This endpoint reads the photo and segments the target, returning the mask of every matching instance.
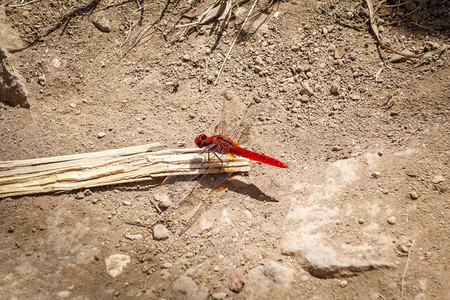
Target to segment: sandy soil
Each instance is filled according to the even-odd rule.
[[[253,2],[232,8],[232,15],[222,35],[217,33],[221,26],[173,27],[193,21],[182,14],[198,16],[214,1],[201,1],[193,11],[187,1],[48,1],[3,1],[1,8],[2,35],[0,41],[11,53],[12,64],[29,91],[30,109],[0,105],[0,160],[14,160],[90,152],[160,142],[163,149],[194,147],[194,138],[200,133],[212,134],[221,116],[223,91],[240,100],[254,102],[247,148],[278,158],[290,166],[286,170],[252,162],[252,171],[225,183],[225,189],[207,191],[202,200],[208,209],[181,236],[177,235],[196,211],[182,204],[197,180],[173,180],[166,184],[143,183],[78,190],[69,193],[0,198],[0,299],[131,299],[443,299],[450,294],[449,193],[450,171],[450,74],[448,50],[430,57],[399,61],[392,52],[379,48],[366,22],[369,14],[364,1],[280,1],[263,10],[268,1],[259,3],[229,57],[216,86],[214,80]],[[444,1],[414,1],[397,7],[375,5],[384,42],[394,49],[419,54],[450,44],[449,4]],[[169,200],[169,208],[161,213],[154,205]],[[164,225],[161,239],[155,236],[155,223]]]

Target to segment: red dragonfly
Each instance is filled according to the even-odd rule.
[[[205,151],[214,153],[227,154],[232,156],[238,156],[242,157],[262,163],[277,167],[284,168],[288,168],[288,165],[276,159],[260,153],[251,151],[239,146],[237,142],[229,138],[222,134],[214,135],[209,137],[205,134],[201,134],[195,138],[195,143],[200,149],[205,147]]]
[[[238,131],[241,137],[246,133],[245,131],[250,129],[242,125],[246,118],[249,109],[252,104],[247,105],[246,109],[238,109],[237,106],[243,106],[244,103],[236,101],[236,98],[232,99],[227,93],[224,93],[224,101],[222,109],[222,115],[217,130],[220,134],[209,136],[201,134],[195,138],[195,143],[198,147],[203,148],[202,153],[213,153],[219,160],[218,165],[222,161],[218,154],[224,154],[233,157],[239,156],[262,163],[281,168],[288,168],[288,165],[276,159],[263,154],[252,151],[239,146],[237,142],[231,138],[227,137],[224,133],[231,132],[233,137],[239,138]],[[176,210],[176,214],[183,214],[184,209],[191,210],[194,199],[202,198],[206,197],[204,193],[209,193],[211,189],[218,186],[228,178],[230,174],[227,174],[221,178],[217,178],[211,186],[210,180],[205,179],[207,175],[203,175],[199,180],[206,188],[198,187],[193,189],[187,197],[181,201],[180,205]],[[193,223],[207,210],[208,204],[203,201],[203,203],[189,220],[184,228],[178,233],[181,235],[188,230]],[[228,125],[235,127],[231,131]],[[239,115],[238,111],[242,111],[243,115]],[[184,207],[182,210],[180,206]]]
[[[195,138],[195,144],[200,148],[204,148],[203,152],[212,152],[220,160],[216,153],[222,154],[226,154],[232,157],[239,156],[273,166],[283,168],[288,168],[288,165],[276,159],[260,153],[254,152],[239,146],[237,142],[226,135],[227,131],[233,137],[237,137],[238,131],[242,131],[242,123],[246,121],[248,110],[253,103],[247,104],[246,109],[238,109],[237,106],[244,104],[235,97],[232,97],[228,91],[223,93],[224,100],[221,119],[218,126],[218,130],[219,134],[208,137],[207,135],[201,134]],[[233,125],[233,122],[237,123],[233,131],[229,132],[229,125]],[[238,110],[242,110],[243,115],[239,117]],[[233,116],[235,119],[231,119]],[[245,132],[241,132],[242,135]]]

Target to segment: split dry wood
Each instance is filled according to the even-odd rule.
[[[159,146],[159,142],[154,144],[90,153],[15,161],[8,161],[0,162],[0,198],[14,196],[54,192],[60,192],[93,187],[151,180],[160,177],[208,173],[233,172],[248,172],[250,168],[247,159],[221,156],[223,163],[217,166],[215,159],[208,160],[208,154],[200,154],[201,149],[181,149],[152,152],[152,148]]]

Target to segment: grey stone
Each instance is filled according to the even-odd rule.
[[[355,101],[359,101],[361,99],[360,95],[356,94],[351,94],[350,97],[351,100]]]
[[[105,259],[106,269],[109,275],[113,277],[113,278],[121,274],[127,265],[131,262],[131,258],[129,255],[121,254],[114,254]]]
[[[409,194],[411,199],[413,200],[417,200],[419,196],[417,193],[418,192],[412,191],[411,190],[410,194]]]
[[[219,300],[226,299],[228,295],[226,294],[228,293],[222,292],[218,293],[215,293],[211,295],[212,299],[217,300]]]
[[[432,180],[433,183],[436,184],[440,183],[446,180],[445,179],[444,177],[440,175],[436,175]]]
[[[330,93],[333,95],[339,95],[339,87],[336,83],[332,83],[331,87],[330,88]]]
[[[373,222],[372,218],[366,219],[363,226],[345,226],[349,217],[357,219],[367,216],[359,214],[363,211],[373,210],[378,218],[383,218],[382,209],[372,201],[362,201],[343,208],[338,208],[335,199],[348,196],[348,191],[355,192],[355,186],[366,183],[367,178],[360,175],[369,173],[379,166],[380,157],[375,153],[368,153],[361,157],[354,157],[334,162],[325,169],[320,169],[309,175],[311,179],[301,182],[302,197],[305,201],[300,205],[294,205],[286,215],[285,227],[280,246],[282,254],[300,257],[305,270],[315,277],[324,278],[331,278],[352,276],[365,271],[394,267],[395,253],[392,249],[392,237],[384,231],[381,225]],[[358,241],[355,236],[361,237]],[[357,191],[360,195],[364,193]],[[250,285],[248,281],[246,288]],[[250,281],[250,271],[248,276]]]
[[[3,48],[2,44],[0,44],[0,97],[1,101],[8,105],[24,107],[25,108],[30,108],[30,105],[28,101],[28,92],[19,75],[15,74],[12,70],[11,64],[7,50]]]
[[[158,202],[158,206],[162,209],[166,209],[172,206],[173,204],[173,203],[167,194],[158,193],[154,195],[154,200]]]
[[[343,55],[344,57],[346,51],[344,46],[339,46],[335,48],[334,53],[334,57],[335,59],[339,59],[343,58]]]
[[[45,86],[46,84],[46,78],[45,74],[40,74],[38,77],[38,84],[42,85],[40,86]]]
[[[313,93],[313,89],[309,86],[308,82],[303,82],[301,85],[300,91],[300,95],[305,95],[305,94],[309,96],[312,96],[314,92]]]
[[[126,234],[125,237],[130,240],[138,240],[143,238],[144,237],[140,234]]]
[[[382,172],[375,171],[377,172],[372,172],[371,177],[371,178],[376,179],[380,177],[381,173]]]
[[[164,240],[168,238],[169,237],[169,233],[167,228],[164,225],[160,224],[156,224],[153,228],[153,238],[156,240]]]
[[[394,216],[390,216],[392,217],[389,217],[387,221],[389,223],[387,224],[394,225],[396,222],[396,217]]]
[[[293,279],[294,270],[286,267],[276,262],[272,261],[267,263],[264,266],[264,275],[275,283],[287,287],[289,286]]]
[[[174,282],[173,287],[174,290],[181,293],[185,295],[186,299],[199,299],[197,300],[207,299],[208,294],[208,290],[205,286],[204,288],[203,286],[199,288],[193,279],[186,275],[182,275]]]
[[[85,196],[86,195],[82,192],[78,192],[75,197],[75,198],[79,200],[84,198]]]
[[[93,22],[93,23],[97,29],[103,32],[108,33],[111,31],[110,21],[105,17],[103,16],[101,17]]]

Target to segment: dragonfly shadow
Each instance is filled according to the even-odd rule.
[[[246,195],[258,201],[267,202],[280,202],[277,199],[266,194],[254,184],[250,184],[245,182],[238,179],[232,179],[224,182],[221,186],[231,191],[241,194]]]

